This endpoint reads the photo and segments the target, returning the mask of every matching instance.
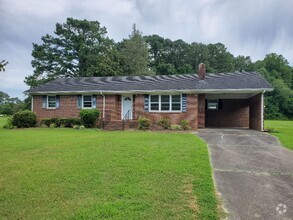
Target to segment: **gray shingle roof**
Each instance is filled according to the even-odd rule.
[[[213,90],[237,90],[272,90],[272,87],[260,74],[256,73],[240,72],[242,73],[230,73],[206,74],[206,79],[201,82],[196,74],[172,75],[142,76],[130,76],[108,77],[87,77],[65,78],[56,79],[38,87],[27,90],[26,93],[35,94],[48,92],[49,93],[60,92],[58,93],[91,92],[95,91],[98,92],[140,92],[151,91],[186,90],[201,91],[201,92]]]

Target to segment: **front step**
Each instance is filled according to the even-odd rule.
[[[104,126],[104,130],[114,131],[115,130],[123,130],[122,123],[122,121],[120,120],[118,121],[113,121],[105,122]]]
[[[104,130],[114,131],[115,130],[123,130],[123,121],[121,120],[116,120],[114,121],[105,122],[104,125]],[[124,130],[131,129],[136,129],[138,125],[138,121],[136,120],[127,120],[129,121],[124,121]]]

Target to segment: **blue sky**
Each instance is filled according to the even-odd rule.
[[[31,62],[32,43],[41,43],[40,38],[46,34],[53,34],[57,22],[64,23],[67,17],[73,17],[78,19],[97,20],[108,29],[108,36],[117,42],[128,37],[131,31],[132,24],[136,23],[138,28],[144,35],[155,34],[174,40],[179,39],[189,42],[215,43],[220,42],[224,44],[232,54],[250,56],[253,61],[264,58],[266,54],[273,52],[281,54],[293,65],[293,0],[287,0],[167,0],[46,0],[0,0],[0,60],[4,59],[9,61],[5,72],[0,72],[0,90],[5,92],[14,97],[24,98],[23,91],[28,88],[23,81],[25,77],[33,73]]]

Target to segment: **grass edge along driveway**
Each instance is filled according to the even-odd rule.
[[[1,162],[0,189],[0,218],[15,219],[64,218],[77,219],[83,218],[108,219],[183,219],[219,219],[220,214],[219,203],[215,191],[207,147],[205,143],[193,134],[142,132],[103,132],[92,129],[79,130],[69,129],[51,129],[34,128],[30,129],[18,129],[8,130],[0,129],[0,158]]]
[[[293,150],[293,121],[289,121],[273,120],[265,120],[265,128],[273,128],[275,132],[269,133],[272,135],[277,137],[280,141],[283,146],[289,149]]]

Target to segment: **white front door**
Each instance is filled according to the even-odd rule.
[[[132,110],[133,100],[133,96],[131,95],[124,95],[126,96],[122,96],[122,110],[121,119],[131,120],[132,118]]]

